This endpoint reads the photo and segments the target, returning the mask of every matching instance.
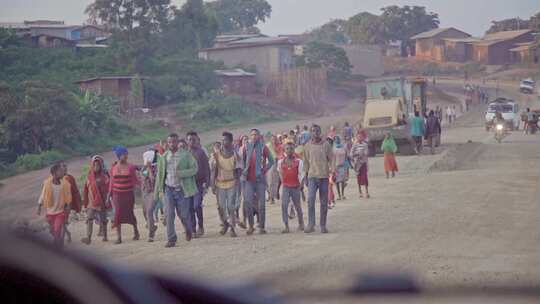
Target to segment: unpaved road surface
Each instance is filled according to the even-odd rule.
[[[398,157],[400,171],[396,178],[386,179],[383,174],[382,157],[370,158],[370,200],[358,198],[354,181],[347,188],[347,200],[337,202],[337,207],[330,211],[328,222],[329,234],[280,233],[282,226],[279,205],[267,205],[268,235],[246,236],[242,229],[237,239],[220,235],[215,200],[210,194],[205,201],[206,235],[189,243],[181,240],[174,249],[165,249],[164,228],[160,226],[155,243],[128,240],[132,229],[124,229],[124,244],[115,245],[97,240],[89,246],[82,245],[78,239],[84,235],[84,225],[80,222],[70,225],[75,241],[68,249],[90,254],[101,260],[127,266],[174,274],[185,274],[221,285],[256,282],[276,294],[300,293],[307,296],[314,290],[344,289],[352,285],[355,274],[367,271],[389,271],[413,273],[423,286],[434,288],[444,286],[540,286],[540,135],[527,136],[520,132],[514,132],[499,145],[481,126],[481,109],[461,116],[457,125],[446,129],[443,135],[444,145],[438,149],[436,155]],[[8,184],[2,190],[2,199],[18,188]],[[33,196],[38,186],[31,188],[17,190]],[[533,100],[526,96],[515,96],[529,105]],[[141,233],[146,234],[139,209]],[[45,173],[28,175],[41,180]],[[25,187],[24,177],[14,177]],[[325,300],[315,298],[314,302],[327,303]],[[181,236],[179,222],[176,229]],[[2,214],[7,207],[2,205]],[[291,227],[296,227],[293,219]]]

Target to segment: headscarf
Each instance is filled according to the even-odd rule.
[[[123,155],[128,154],[128,151],[126,147],[118,145],[120,146],[115,146],[113,149],[113,151],[118,159],[120,159]]]
[[[367,136],[367,132],[363,129],[362,129],[358,130],[358,131],[356,135],[357,142],[362,142],[366,140],[367,140],[368,134]]]
[[[96,155],[91,158],[88,174],[87,177],[87,181],[91,195],[95,203],[101,205],[105,205],[105,199],[102,195],[98,188],[96,181],[98,174],[104,184],[108,187],[109,181],[109,177],[106,170],[103,157],[99,155]],[[101,167],[101,171],[97,174],[93,171],[93,166],[95,162],[99,162]]]
[[[143,165],[146,165],[148,163],[152,164],[155,158],[156,152],[154,150],[150,150],[143,153]]]
[[[393,137],[390,133],[389,136],[385,137],[385,138],[381,146],[381,150],[384,152],[389,152],[396,153],[397,151],[397,146]]]

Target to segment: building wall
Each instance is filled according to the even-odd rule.
[[[256,85],[256,81],[255,76],[220,76],[220,81],[225,93],[226,94],[247,95],[256,93],[257,90]]]
[[[350,62],[353,67],[351,71],[352,75],[362,75],[370,77],[376,77],[381,76],[384,72],[384,68],[382,52],[381,48],[379,46],[371,45],[348,45],[346,46],[341,46],[345,51]]]
[[[105,31],[89,26],[81,28],[80,31],[80,39],[91,38],[100,37],[104,37],[108,35],[109,34]]]
[[[47,36],[40,36],[36,38],[35,37],[35,41],[33,38],[33,43],[34,47],[43,48],[56,48],[71,47],[75,44],[71,42],[60,38]]]
[[[503,65],[512,63],[512,58],[510,50],[512,48],[514,48],[516,43],[527,42],[534,40],[532,34],[528,33],[529,34],[522,35],[513,39],[502,41],[498,43],[492,44],[488,46],[477,45],[473,45],[474,53],[474,60],[487,64],[492,65]]]
[[[288,66],[290,67],[294,65],[293,56],[294,49],[293,46],[265,46],[240,48],[220,49],[201,52],[199,56],[204,59],[216,61],[223,61],[227,67],[232,68],[239,66],[243,66],[248,67],[254,65],[257,70],[257,80],[262,81],[268,81],[272,75],[281,71]]]
[[[51,36],[59,37],[67,39],[71,39],[71,33],[72,29],[60,28],[32,28],[31,31],[31,35],[33,36],[37,36],[43,34]]]
[[[436,46],[440,46],[444,45],[444,38],[466,38],[470,36],[455,29],[450,29],[435,36],[430,38],[420,39],[416,39],[416,55],[414,56],[425,59],[437,60],[436,57],[440,57],[440,51],[431,51]]]
[[[445,42],[445,60],[447,61],[460,62],[465,62],[467,59],[466,45],[464,42],[446,41]]]

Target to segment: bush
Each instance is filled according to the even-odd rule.
[[[40,169],[66,157],[66,155],[59,151],[55,150],[51,150],[36,154],[28,154],[20,155],[16,160],[15,165],[17,172],[27,171]]]
[[[241,97],[231,96],[224,96],[214,92],[205,95],[200,99],[188,101],[180,104],[177,109],[177,114],[181,117],[190,120],[190,127],[199,131],[203,131],[218,127],[230,125],[236,125],[250,123],[259,123],[279,119],[283,119],[268,113],[256,105],[244,102]]]

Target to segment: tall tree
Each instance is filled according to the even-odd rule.
[[[308,33],[311,41],[315,41],[323,43],[336,44],[344,44],[348,43],[350,39],[346,33],[346,29],[347,21],[340,19],[335,19],[313,30]]]
[[[246,32],[260,22],[264,22],[271,16],[272,8],[270,4],[265,0],[217,0],[206,4],[209,13],[216,17],[219,27],[219,33]]]
[[[165,54],[175,53],[179,50],[195,50],[206,47],[211,47],[218,30],[218,26],[214,16],[212,16],[207,13],[202,0],[189,0],[179,9],[174,9],[174,17],[166,28],[163,34],[163,45],[166,50]]]
[[[346,26],[346,32],[351,39],[352,43],[357,44],[382,44],[387,42],[387,40],[384,23],[381,17],[367,12],[362,12],[352,17],[347,21]]]
[[[422,32],[437,28],[438,28],[440,21],[437,13],[427,12],[425,7],[417,6],[407,6],[399,7],[394,5],[382,8],[382,13],[381,17],[385,27],[386,36],[388,40],[397,41],[401,41],[401,51],[403,57],[408,55],[408,50],[414,50],[414,43],[409,39],[413,36]]]
[[[345,51],[341,48],[331,44],[323,43],[314,41],[307,44],[302,57],[297,59],[298,64],[316,68],[321,67],[327,68],[330,79],[335,80],[343,79],[349,75],[352,67]]]
[[[506,19],[498,21],[492,21],[492,25],[491,26],[486,33],[488,34],[493,33],[504,31],[508,31],[524,29],[528,29],[530,25],[528,20],[524,20],[519,18],[512,18],[510,19]]]

